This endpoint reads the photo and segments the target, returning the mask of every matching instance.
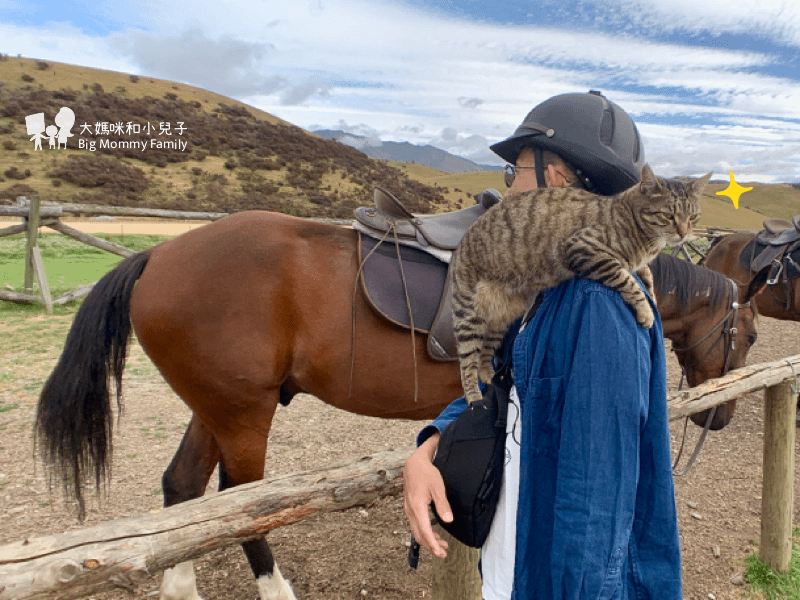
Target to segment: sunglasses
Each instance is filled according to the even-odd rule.
[[[513,185],[516,175],[516,171],[520,169],[535,169],[535,166],[519,166],[507,164],[504,170],[504,181],[505,185],[509,188]],[[561,171],[557,171],[566,181],[568,185],[572,183],[572,180],[565,175]]]
[[[519,169],[535,169],[535,166],[518,166],[507,164],[504,170],[504,181],[505,185],[509,188],[512,186],[516,176],[516,171]]]

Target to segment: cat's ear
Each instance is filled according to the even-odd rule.
[[[647,193],[657,190],[659,186],[659,181],[648,164],[645,164],[642,169],[641,176],[641,182],[640,184],[642,192]]]
[[[702,193],[711,177],[714,172],[710,172],[705,175],[695,180],[691,183],[691,187],[692,193],[698,196],[702,195]]]

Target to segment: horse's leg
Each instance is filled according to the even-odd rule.
[[[242,544],[242,548],[256,578],[261,600],[296,600],[291,588],[282,575],[275,561],[270,548],[264,536]],[[218,489],[222,491],[233,486],[223,464],[221,462],[219,473],[220,484]]]
[[[264,429],[263,425],[266,409],[251,422],[262,423],[262,428],[239,429],[230,437],[220,436],[218,440],[222,454],[220,465],[220,491],[239,485],[259,480],[263,477],[267,444],[266,436],[274,409],[274,404]],[[252,541],[243,543],[242,547],[256,579],[261,600],[297,600],[291,588],[282,575],[275,561],[266,539],[263,536]]]
[[[193,415],[179,447],[169,466],[162,477],[162,488],[164,492],[164,506],[166,507],[202,496],[215,466],[219,462],[220,453],[215,440],[198,416]],[[201,600],[196,588],[193,561],[187,561],[164,571],[160,594],[160,600]]]

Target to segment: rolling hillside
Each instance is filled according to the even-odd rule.
[[[356,206],[371,202],[374,186],[382,185],[403,199],[412,210],[425,213],[443,209],[451,202],[473,202],[466,194],[452,194],[408,177],[404,172],[381,161],[373,160],[357,150],[321,138],[263,112],[210,92],[171,82],[30,59],[10,58],[0,61],[0,201],[10,201],[17,196],[37,194],[44,200],[228,212],[259,208],[306,216],[348,218]],[[36,150],[26,127],[26,117],[43,112],[45,123],[56,131],[54,121],[62,106],[73,110],[76,119],[66,149],[50,148],[46,137],[40,149]]]
[[[43,200],[228,212],[259,208],[303,216],[350,218],[354,207],[370,203],[374,187],[379,184],[396,194],[416,213],[439,212],[473,204],[473,195],[489,187],[505,190],[500,171],[449,173],[416,164],[370,159],[359,150],[322,138],[237,101],[194,87],[157,79],[31,59],[2,57],[0,64],[0,202],[9,202],[19,195],[38,194]],[[703,201],[704,213],[699,226],[756,230],[766,216],[787,218],[800,213],[800,188],[787,184],[766,185],[738,182],[755,189],[742,195],[737,211],[728,197],[714,195],[727,187],[727,180],[710,182]],[[76,117],[66,149],[49,148],[47,138],[37,151],[26,128],[26,116],[44,112],[45,124],[52,125],[62,106],[72,109]]]

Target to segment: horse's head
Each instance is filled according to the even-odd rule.
[[[757,311],[751,299],[766,286],[767,272],[761,273],[747,285],[739,285],[721,274],[662,253],[650,265],[653,274],[658,307],[662,320],[664,335],[672,341],[672,346],[683,372],[686,384],[693,387],[713,378],[718,378],[731,370],[745,365],[748,351],[757,339]],[[716,408],[710,428],[721,429],[731,420],[735,407],[735,400]],[[692,421],[704,427],[708,411],[692,416]]]
[[[769,268],[761,272],[746,286],[727,279],[731,291],[727,306],[718,313],[718,331],[705,334],[701,331],[688,329],[685,348],[673,346],[689,386],[693,387],[713,378],[720,377],[730,371],[744,366],[750,349],[757,340],[757,329],[758,313],[753,298],[767,286]],[[718,430],[726,426],[732,419],[737,401],[734,399],[717,407],[709,426],[713,430]],[[691,420],[701,427],[705,426],[711,409],[690,415]]]

